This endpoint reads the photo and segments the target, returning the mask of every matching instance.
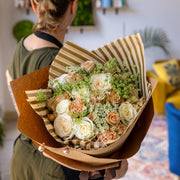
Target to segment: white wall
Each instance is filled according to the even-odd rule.
[[[180,30],[180,25],[179,21],[180,13],[179,9],[180,5],[180,0],[153,0],[149,1],[145,0],[127,0],[129,8],[120,10],[116,16],[115,11],[111,10],[106,11],[106,14],[104,15],[101,10],[94,10],[95,22],[95,27],[89,30],[85,30],[82,34],[77,30],[69,30],[66,36],[65,41],[70,40],[90,50],[116,39],[121,37],[133,34],[134,30],[138,30],[147,27],[162,28],[167,34],[171,42],[170,47],[171,57],[176,58],[180,58],[180,48],[179,46],[180,38],[179,34]],[[22,19],[29,19],[35,22],[36,18],[32,11],[27,15],[25,10],[20,10],[14,8],[13,0],[1,0],[0,3],[0,67],[0,80],[1,84],[0,89],[0,104],[3,104],[4,111],[10,111],[14,110],[9,96],[7,90],[4,73],[5,73],[5,69],[11,58],[12,58],[16,43],[12,35],[12,28],[14,24],[18,21]],[[157,49],[147,49],[146,52],[146,59],[147,69],[151,69],[153,61],[157,59],[168,58],[161,50]]]

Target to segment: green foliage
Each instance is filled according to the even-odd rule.
[[[38,92],[38,95],[37,100],[40,101],[46,101],[47,99],[47,98],[43,91],[42,90],[41,88]]]
[[[3,146],[3,139],[4,133],[3,126],[0,122],[0,146]]]
[[[18,41],[22,40],[20,39],[22,38],[33,33],[33,24],[34,26],[33,22],[32,22],[28,20],[22,20],[18,22],[17,22],[13,28],[13,34],[14,38]]]
[[[128,69],[126,65],[126,61],[123,61],[123,64],[125,72],[120,74],[121,73],[116,73],[113,74],[111,79],[110,82],[114,91],[115,89],[117,92],[116,96],[120,96],[126,99],[130,98],[131,96],[131,92],[134,91],[140,91],[136,87],[135,81],[136,82],[139,75],[139,73],[135,74],[132,74],[132,73],[128,71]],[[120,72],[120,70],[118,66],[116,66],[116,59],[112,59],[111,62],[110,64],[109,62],[110,67],[115,67],[117,68],[117,72],[119,71]],[[136,66],[131,66],[131,68],[136,68]]]
[[[74,20],[72,25],[76,26],[87,25],[93,25],[93,18],[92,5],[92,1],[90,0],[79,0],[78,3],[78,7],[75,19]]]
[[[166,33],[162,30],[163,29],[157,28],[155,29],[146,27],[144,30],[135,31],[135,33],[139,33],[142,39],[144,46],[144,48],[148,48],[151,47],[156,46],[160,48],[168,55],[169,55],[168,47],[169,41],[169,40]]]

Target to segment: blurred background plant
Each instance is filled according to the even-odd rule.
[[[32,21],[28,20],[22,20],[18,22],[14,25],[13,30],[13,35],[15,39],[19,42],[22,38],[33,33],[33,29],[34,23]]]
[[[93,25],[93,16],[92,5],[92,1],[90,0],[78,0],[78,7],[76,16],[72,24],[74,26],[90,25]]]
[[[137,31],[135,31],[135,33],[139,33],[142,39],[144,46],[145,49],[148,48],[155,46],[161,48],[167,55],[171,54],[169,52],[169,44],[170,42],[168,38],[166,33],[160,28],[158,28],[146,27],[145,29]]]
[[[166,59],[170,59],[171,58],[170,51],[170,42],[168,36],[164,30],[160,28],[158,28],[146,27],[146,28],[139,30],[135,30],[134,33],[139,33],[143,42],[145,51],[146,65],[146,70],[153,70],[153,65],[156,60]]]

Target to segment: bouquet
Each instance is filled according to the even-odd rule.
[[[95,49],[93,51],[89,51],[69,41],[66,42],[53,61],[50,67],[46,67],[28,74],[11,82],[11,85],[20,114],[17,126],[19,131],[28,137],[32,139],[36,146],[43,146],[46,153],[64,165],[79,170],[90,171],[100,169],[104,169],[117,166],[120,160],[131,157],[138,151],[151,123],[154,113],[152,100],[151,96],[157,82],[152,79],[146,77],[144,50],[143,44],[139,34],[118,39]]]
[[[96,64],[92,61],[87,61],[77,66],[72,66],[66,67],[66,73],[48,82],[48,88],[52,94],[49,98],[43,90],[39,90],[37,96],[37,101],[46,103],[47,111],[47,118],[54,128],[56,134],[64,144],[68,144],[76,148],[85,149],[94,149],[106,146],[113,143],[125,133],[128,127],[135,119],[138,112],[142,106],[145,100],[144,98],[139,98],[138,79],[139,73],[135,74],[130,73],[126,65],[126,61],[123,61],[124,72],[122,72],[116,59],[114,58],[105,63],[104,65],[100,64]],[[131,68],[136,68],[136,66],[132,66]]]
[[[40,70],[29,75],[28,80],[33,81],[31,78],[37,76],[36,81],[37,85],[28,87],[25,91],[28,98],[27,100],[33,109],[41,118],[41,119],[33,115],[33,121],[32,128],[38,123],[45,123],[37,126],[39,130],[34,134],[35,130],[28,128],[24,128],[24,119],[20,121],[19,126],[23,132],[33,139],[39,142],[48,144],[53,147],[64,146],[62,149],[48,149],[64,156],[63,148],[70,147],[71,151],[101,157],[105,157],[119,150],[123,147],[128,147],[125,152],[122,148],[122,153],[127,153],[121,157],[130,157],[138,150],[151,122],[153,113],[151,98],[152,91],[155,86],[155,82],[146,78],[145,62],[143,45],[139,34],[118,39],[114,41],[96,49],[91,52],[69,41],[68,40],[58,53],[51,65],[47,70]],[[19,100],[20,93],[15,98],[22,104],[22,98]],[[77,156],[71,156],[73,159]],[[42,87],[47,89],[40,89]],[[38,84],[38,78],[40,81]],[[23,113],[25,116],[27,113]]]

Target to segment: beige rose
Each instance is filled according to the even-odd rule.
[[[55,133],[60,137],[66,139],[70,139],[72,138],[74,134],[73,133],[73,122],[71,116],[67,115],[58,115],[54,122]]]
[[[87,140],[91,138],[94,134],[94,125],[92,121],[87,117],[86,117],[82,118],[82,119],[80,123],[76,123],[74,126],[74,133],[76,137],[80,139]]]
[[[56,112],[59,114],[69,113],[67,112],[69,112],[69,108],[71,101],[66,99],[61,101],[57,104],[56,108]]]
[[[96,91],[105,92],[103,91],[107,90],[111,88],[110,80],[111,78],[110,73],[106,73],[102,74],[98,74],[92,75],[90,80],[91,80],[92,85],[91,86],[92,90]]]
[[[137,113],[137,112],[134,107],[133,107],[131,103],[127,102],[123,102],[120,106],[119,108],[119,112],[121,120],[125,125],[130,123],[130,121],[134,119]]]

